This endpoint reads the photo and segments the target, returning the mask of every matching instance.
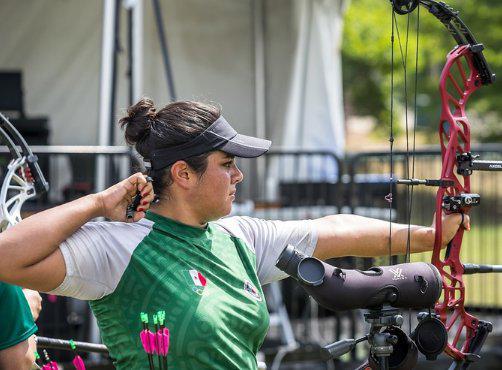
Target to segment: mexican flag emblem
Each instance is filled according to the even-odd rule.
[[[255,300],[260,301],[262,300],[261,296],[256,288],[250,281],[246,280],[244,283],[244,289],[248,295],[249,295],[255,299]]]
[[[192,269],[184,271],[185,279],[188,284],[196,294],[202,295],[204,289],[207,283],[207,280],[199,271]]]

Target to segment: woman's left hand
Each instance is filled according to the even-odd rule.
[[[463,214],[457,213],[445,214],[443,211],[442,216],[442,239],[441,243],[442,247],[446,247],[447,244],[452,240],[456,233],[459,228],[462,227],[469,232],[470,228],[470,218],[468,214]],[[436,219],[436,215],[434,214],[432,226],[435,230]]]

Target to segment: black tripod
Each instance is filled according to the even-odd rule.
[[[345,339],[328,345],[323,348],[323,358],[326,360],[338,357],[349,352],[354,349],[357,344],[367,340],[370,346],[370,352],[368,363],[364,364],[360,369],[370,368],[374,370],[379,369],[383,370],[396,369],[408,369],[413,368],[416,364],[418,356],[417,348],[411,339],[399,328],[403,323],[403,318],[397,309],[387,307],[379,309],[369,310],[364,314],[365,321],[370,324],[369,333],[363,337],[358,339]]]

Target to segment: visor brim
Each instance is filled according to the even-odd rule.
[[[247,158],[253,158],[258,157],[262,155],[268,151],[271,145],[271,141],[250,136],[238,134],[237,135],[224,144],[219,150],[238,157]]]

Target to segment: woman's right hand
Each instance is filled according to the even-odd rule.
[[[114,221],[135,222],[145,217],[145,211],[149,208],[151,203],[154,199],[153,187],[151,182],[147,181],[147,177],[141,173],[135,173],[128,178],[116,184],[101,192],[96,194],[98,198],[101,209],[100,215]],[[132,202],[138,190],[141,194],[141,201],[134,213],[133,218],[127,218],[126,214],[127,208]]]
[[[42,308],[42,298],[38,292],[30,289],[23,289],[23,292],[30,308],[34,321],[38,319],[40,312]]]

